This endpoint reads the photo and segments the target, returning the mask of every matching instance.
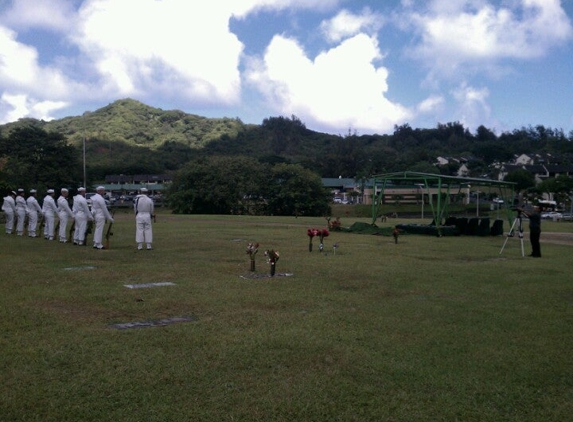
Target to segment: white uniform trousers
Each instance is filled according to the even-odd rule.
[[[75,219],[74,242],[81,245],[82,245],[85,239],[85,235],[87,227],[88,216],[83,212],[77,212],[75,215]]]
[[[54,213],[46,213],[45,216],[44,237],[49,240],[54,240],[55,222],[56,218]]]
[[[14,224],[15,216],[13,211],[5,211],[5,220],[6,218],[5,229],[7,234],[11,234],[13,230],[14,226]]]
[[[151,219],[151,214],[144,212],[139,212],[136,216],[136,241],[139,245],[144,242],[151,246],[152,240],[153,242]]]
[[[58,215],[60,221],[59,232],[58,234],[60,242],[66,242],[67,240],[67,226],[69,218],[70,218],[67,212],[59,212]]]
[[[95,218],[95,226],[93,239],[93,243],[95,247],[101,248],[103,245],[102,241],[103,239],[103,232],[105,225],[106,220],[105,216],[96,213]]]
[[[38,212],[36,211],[30,211],[28,214],[28,236],[32,237],[36,237],[36,232],[38,220]]]
[[[24,227],[26,215],[26,210],[24,209],[17,209],[17,218],[16,231],[17,235],[22,236],[24,231]]]

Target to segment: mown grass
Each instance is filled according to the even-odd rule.
[[[327,253],[308,252],[307,227],[325,227],[324,218],[189,216],[160,215],[155,226],[154,251],[135,251],[133,215],[118,214],[111,250],[103,251],[14,236],[0,236],[2,266],[0,288],[0,364],[1,376],[0,421],[479,421],[566,421],[573,410],[573,366],[570,352],[573,345],[573,277],[571,273],[571,246],[543,244],[543,259],[522,258],[517,239],[510,239],[501,255],[502,238],[401,236],[398,245],[389,237],[334,232],[325,241]],[[281,254],[276,272],[293,274],[288,277],[246,279],[239,277],[250,273],[246,245],[250,240],[262,243],[257,258],[257,274],[269,272],[262,250],[276,248]],[[197,320],[163,327],[117,330],[111,324],[163,319],[187,315]],[[129,290],[123,285],[170,281],[176,286]],[[546,231],[572,227],[559,223],[543,223]],[[356,221],[342,219],[344,227]],[[341,244],[334,254],[333,243]]]

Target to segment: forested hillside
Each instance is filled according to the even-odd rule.
[[[550,153],[557,164],[573,164],[573,132],[566,134],[561,130],[537,125],[498,134],[481,125],[474,134],[458,122],[439,124],[434,128],[424,129],[412,128],[408,125],[397,126],[391,135],[363,135],[352,133],[332,135],[309,130],[297,117],[269,117],[259,125],[246,125],[239,120],[230,118],[212,119],[189,114],[176,110],[164,111],[130,99],[122,99],[95,111],[48,122],[26,119],[0,126],[0,136],[6,139],[15,128],[30,126],[40,127],[49,132],[61,133],[70,144],[81,150],[85,138],[87,166],[92,179],[100,179],[109,174],[163,173],[177,170],[192,159],[209,156],[246,156],[268,163],[297,163],[316,172],[323,177],[353,177],[395,171],[409,170],[431,172],[437,171],[433,164],[438,156],[465,158],[474,177],[490,173],[489,165],[496,161],[508,161],[515,154]],[[449,174],[458,168],[445,166],[439,171]]]

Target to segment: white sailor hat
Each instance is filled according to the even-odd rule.
[[[24,189],[20,188],[17,190],[18,194],[23,193],[24,193]]]
[[[67,193],[68,191],[68,189],[66,188],[61,188],[61,193],[65,193],[63,192]]]
[[[18,194],[14,191],[11,191],[11,194],[16,195]]]
[[[34,189],[32,189],[28,192],[31,194],[38,192]]]
[[[96,191],[105,190],[105,187],[103,186],[98,186],[96,189]]]
[[[140,189],[141,194],[142,193],[144,193],[148,192],[148,189],[144,187]]]
[[[80,187],[76,190],[78,190],[78,192],[84,192],[86,189],[84,187]]]
[[[54,193],[54,190],[53,189],[49,189],[48,188],[47,193],[50,194]]]

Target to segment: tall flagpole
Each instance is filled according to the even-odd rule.
[[[87,189],[86,178],[86,140],[84,136],[83,141],[83,186],[86,190]]]

